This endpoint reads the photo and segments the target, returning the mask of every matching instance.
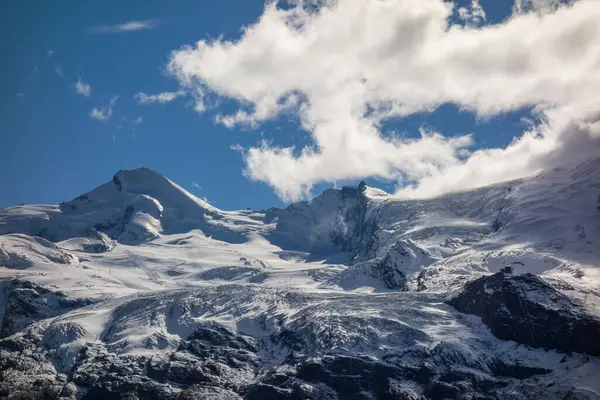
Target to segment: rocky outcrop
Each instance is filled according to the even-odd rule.
[[[57,398],[57,393],[76,393],[78,399],[183,399],[187,398],[274,399],[470,399],[526,398],[533,395],[522,383],[531,383],[531,390],[538,390],[556,377],[534,360],[518,364],[503,356],[476,350],[477,342],[463,341],[450,337],[448,341],[434,342],[428,334],[404,322],[414,313],[405,310],[422,295],[410,292],[395,292],[392,302],[388,296],[374,296],[368,312],[360,312],[366,296],[322,295],[242,285],[221,285],[199,289],[132,296],[127,302],[120,303],[107,319],[102,332],[93,332],[94,307],[75,315],[33,324],[0,341],[0,393],[11,395],[19,391],[30,392],[41,386],[48,398]],[[209,320],[214,313],[240,316],[237,323]],[[449,307],[441,306],[447,312],[434,312],[443,327],[447,326]],[[428,312],[424,306],[416,315],[422,319]],[[564,393],[563,388],[556,386],[551,393]],[[140,328],[147,337],[131,333]],[[134,351],[133,340],[138,342],[140,351]],[[519,387],[512,386],[515,379],[519,379]]]
[[[345,288],[350,288],[359,287],[365,284],[369,284],[386,289],[399,290],[410,290],[409,279],[419,274],[423,269],[437,260],[425,249],[419,246],[413,241],[409,239],[407,240],[399,240],[392,246],[384,257],[359,262],[351,266],[340,274],[329,281],[330,283],[337,284]]]
[[[265,223],[278,223],[272,235],[271,240],[284,248],[315,252],[320,252],[334,247],[355,254],[364,250],[374,238],[373,234],[377,229],[376,221],[368,218],[368,208],[369,198],[365,192],[368,188],[363,181],[359,187],[344,187],[340,190],[334,189],[327,190],[313,200],[294,203],[284,209],[270,208],[265,215]]]
[[[75,300],[67,298],[65,294],[61,292],[54,292],[37,285],[30,282],[17,279],[0,281],[0,287],[2,299],[0,306],[1,325],[0,326],[0,338],[6,337],[19,331],[28,325],[36,321],[56,316],[74,309],[90,304],[90,301],[85,299]]]
[[[30,267],[34,264],[26,255],[17,253],[16,252],[6,251],[0,246],[0,267],[3,267],[11,269],[26,269]]]
[[[566,352],[580,352],[600,357],[600,318],[589,314],[579,305],[555,289],[536,275],[528,274],[513,276],[501,272],[493,275],[480,278],[468,283],[458,295],[447,302],[459,311],[479,316],[497,338],[511,340],[537,348],[554,349]]]
[[[97,230],[94,228],[89,228],[81,234],[76,237],[60,242],[60,247],[65,249],[97,254],[104,253],[113,249],[115,245],[114,241],[106,234]]]

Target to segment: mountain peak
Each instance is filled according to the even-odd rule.
[[[76,202],[80,205],[114,202],[122,203],[126,197],[137,196],[146,196],[155,199],[166,208],[177,209],[179,214],[190,216],[198,215],[198,208],[206,210],[214,210],[214,208],[158,172],[146,167],[118,171],[113,175],[112,180],[70,201],[62,204],[67,205]]]
[[[118,191],[124,190],[122,187],[144,185],[151,185],[169,179],[151,169],[144,167],[127,170],[120,170],[115,173],[112,179],[113,184],[115,185]]]

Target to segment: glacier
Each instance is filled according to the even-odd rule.
[[[27,205],[5,208],[0,213],[0,396],[10,398],[110,399],[600,399],[600,241],[600,158],[566,164],[535,176],[431,199],[403,200],[366,184],[327,190],[312,200],[294,203],[282,209],[222,211],[200,199],[167,178],[147,168],[118,171],[111,180],[89,192],[57,205]]]

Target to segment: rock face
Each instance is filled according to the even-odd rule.
[[[2,248],[0,248],[0,266],[7,268],[14,269],[26,269],[35,264],[28,258],[22,254],[6,251]]]
[[[447,301],[459,311],[479,316],[490,329],[494,335],[503,340],[511,340],[537,348],[554,349],[566,352],[581,352],[600,357],[600,318],[590,315],[580,306],[538,277],[532,274],[513,276],[499,273],[477,279],[467,284],[459,295]]]
[[[408,285],[409,277],[414,275],[437,260],[426,250],[420,247],[413,241],[409,239],[407,240],[400,240],[393,245],[384,257],[374,259],[358,263],[352,266],[342,273],[338,279],[341,284],[360,285],[361,280],[367,277],[381,283],[385,289],[410,290],[410,286]]]
[[[508,358],[472,348],[477,342],[455,340],[450,334],[447,341],[433,342],[429,334],[400,322],[414,313],[407,305],[421,298],[419,293],[399,292],[392,298],[378,298],[369,312],[360,312],[361,299],[341,295],[324,298],[318,295],[240,285],[224,285],[172,293],[159,292],[144,296],[134,296],[114,309],[95,340],[83,340],[85,327],[93,328],[89,322],[97,320],[92,307],[72,319],[67,315],[33,324],[15,334],[0,340],[0,396],[39,392],[40,398],[69,398],[68,391],[83,399],[184,399],[188,398],[225,399],[485,399],[512,398],[508,395],[517,393],[515,399],[534,395],[541,385],[551,383],[554,376],[536,360],[517,364]],[[224,313],[241,316],[237,327],[245,326],[248,333],[241,333],[216,322],[201,318]],[[429,313],[446,327],[451,308],[438,302],[439,309],[417,311],[419,319]],[[148,350],[132,354],[124,351],[137,339]],[[566,389],[556,384],[551,393],[563,396]],[[169,344],[170,331],[178,331],[181,338]],[[140,327],[147,337],[131,336],[131,331]],[[152,326],[164,326],[160,334],[148,333]]]
[[[60,242],[60,247],[68,250],[72,250],[98,254],[99,253],[103,253],[111,250],[115,245],[114,241],[106,234],[93,228],[91,228],[76,237]]]
[[[0,315],[1,319],[0,332],[0,338],[4,338],[17,332],[33,322],[55,316],[89,304],[88,300],[75,300],[67,298],[63,293],[51,291],[33,283],[17,279],[0,281],[0,288],[3,301],[0,304]]]
[[[284,209],[268,209],[265,216],[265,223],[277,222],[277,225],[272,238],[283,248],[291,247],[307,251],[322,252],[333,248],[337,248],[350,252],[356,252],[364,248],[372,238],[372,234],[377,228],[374,221],[368,218],[369,208],[369,197],[365,194],[365,190],[375,190],[362,185],[357,188],[353,187],[345,187],[340,190],[331,189],[325,191],[319,196],[310,201],[305,201],[293,204]]]

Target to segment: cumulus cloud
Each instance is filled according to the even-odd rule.
[[[598,144],[597,122],[593,117],[600,107],[600,7],[598,0],[583,0],[568,6],[558,6],[551,12],[518,12],[500,24],[477,27],[485,18],[485,13],[477,1],[461,12],[451,3],[440,0],[349,0],[323,1],[318,4],[298,1],[285,8],[270,1],[256,24],[245,28],[239,40],[200,40],[193,46],[186,46],[171,53],[168,70],[188,90],[209,93],[239,102],[239,111],[228,115],[217,115],[216,121],[231,127],[240,124],[256,126],[283,113],[295,112],[303,129],[312,134],[313,144],[303,148],[277,147],[265,142],[244,151],[247,177],[268,183],[283,199],[293,200],[306,196],[315,183],[373,177],[399,181],[399,195],[406,197],[426,197],[480,186],[533,173],[566,156],[565,149],[580,148],[576,143]],[[446,137],[442,133],[422,130],[418,139],[409,139],[381,130],[381,122],[392,117],[403,117],[418,112],[428,112],[447,102],[485,117],[529,107],[536,107],[536,116],[543,122],[524,133],[506,148],[471,151],[473,140],[469,135]],[[452,24],[452,15],[464,16],[465,26]]]
[[[164,104],[172,101],[184,94],[181,90],[176,92],[165,92],[157,94],[148,94],[143,92],[139,92],[135,94],[134,98],[138,100],[139,104],[143,104],[144,105],[148,104],[157,103]]]
[[[553,167],[581,161],[591,157],[597,157],[600,153],[600,115],[597,108],[588,108],[583,104],[543,110],[544,122],[537,126],[533,126],[520,137],[515,139],[507,148],[482,149],[474,152],[462,162],[456,162],[446,168],[440,168],[412,185],[406,185],[399,188],[396,194],[403,198],[423,198],[487,185],[493,183],[519,178],[537,173]]]
[[[145,20],[141,21],[130,21],[122,24],[112,25],[101,25],[95,26],[88,28],[88,33],[93,34],[112,34],[132,32],[144,30],[154,29],[158,26],[158,22],[151,20]]]
[[[74,84],[74,88],[77,93],[82,95],[88,97],[91,95],[92,90],[90,85],[84,82],[83,82],[80,77],[77,82]],[[62,68],[59,66],[57,70],[57,73],[62,76]]]
[[[95,107],[90,111],[89,116],[94,119],[101,121],[107,121],[112,117],[113,113],[113,109],[115,104],[118,99],[118,95],[113,95],[109,101],[108,105],[100,108]]]

